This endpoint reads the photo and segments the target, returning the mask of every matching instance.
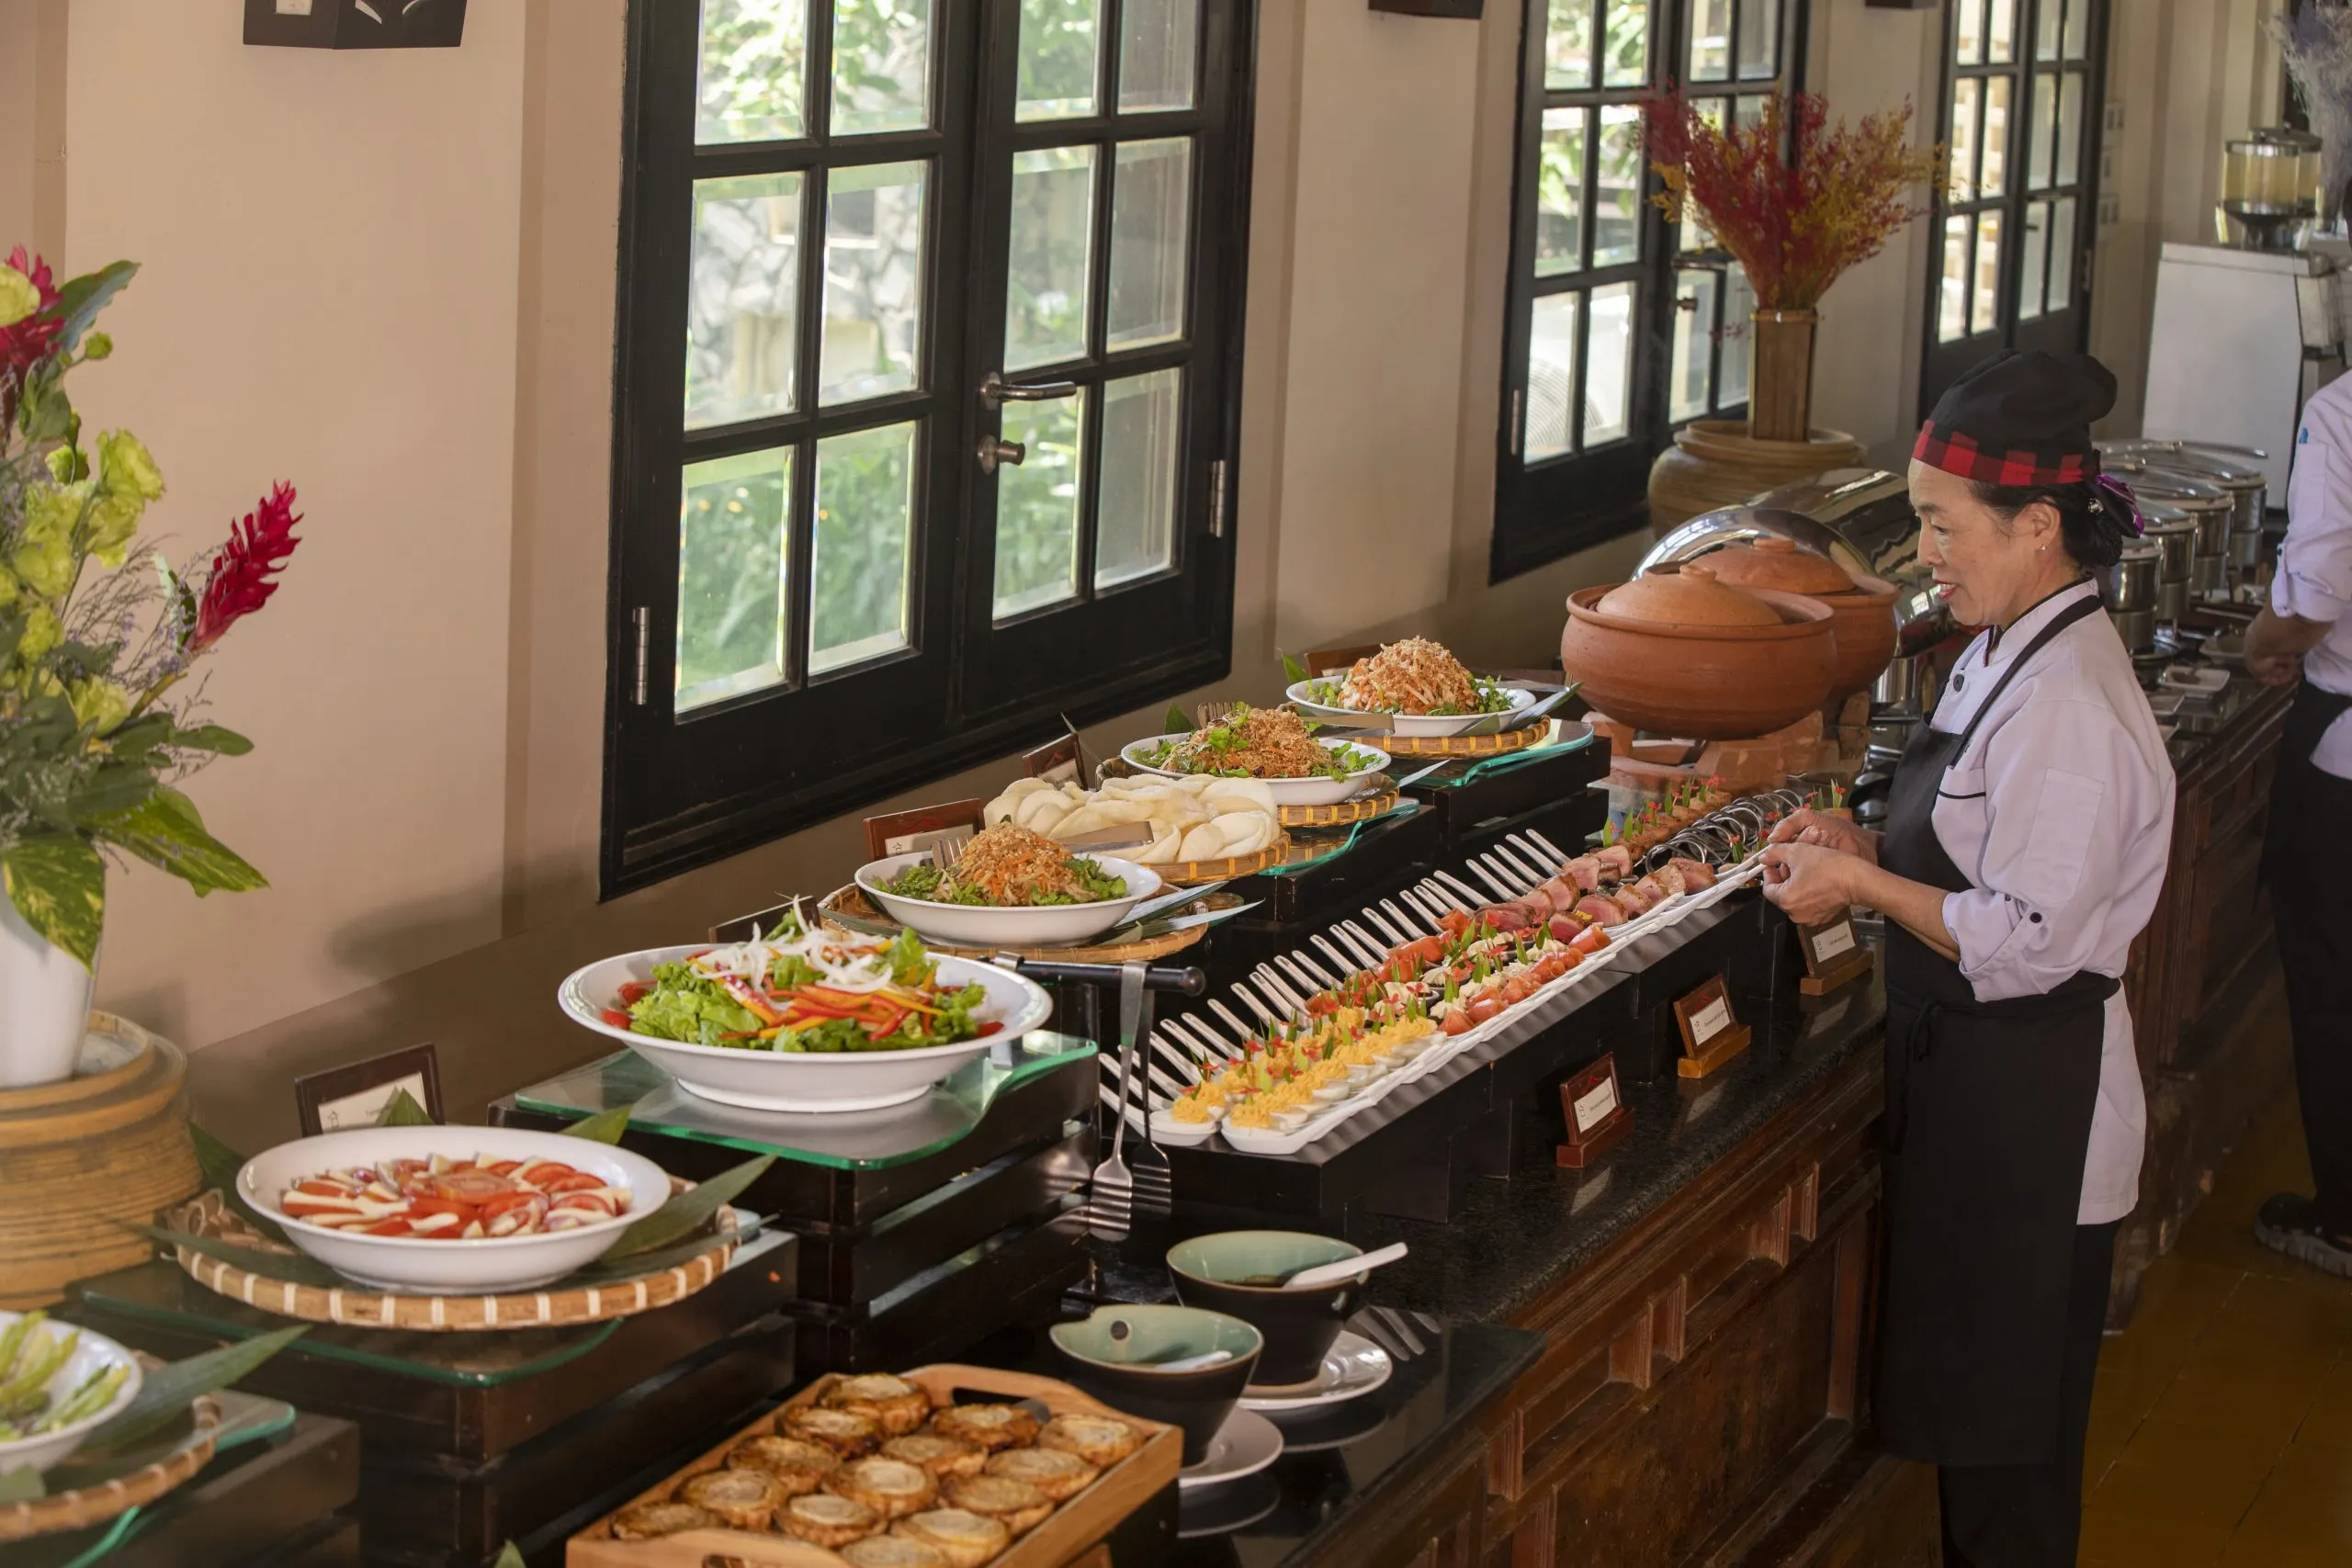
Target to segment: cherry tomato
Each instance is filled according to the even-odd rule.
[[[977,1037],[986,1037],[993,1035],[1001,1032],[1004,1026],[999,1021],[986,1021],[978,1026]]]
[[[631,1029],[634,1021],[629,1013],[616,1009],[604,1009],[600,1015],[601,1021],[611,1027],[625,1030]]]
[[[618,1001],[622,1008],[631,1007],[653,989],[651,983],[639,981],[626,982],[619,989]]]

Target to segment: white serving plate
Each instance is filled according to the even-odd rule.
[[[1379,749],[1356,742],[1325,740],[1320,743],[1332,750],[1347,747],[1377,760],[1364,769],[1341,778],[1264,779],[1277,807],[1332,805],[1355,795],[1366,781],[1387,769],[1391,758]],[[1149,737],[1129,743],[1121,754],[1128,765],[1142,773],[1172,779],[1193,776],[1158,767],[1140,761],[1141,753],[1165,741],[1185,739],[1182,734]]]
[[[1129,890],[1124,897],[1086,903],[1023,908],[1001,908],[947,904],[887,892],[880,886],[910,866],[930,861],[928,851],[876,860],[858,869],[854,880],[870,899],[893,919],[935,943],[969,947],[1023,947],[1069,945],[1085,942],[1119,926],[1136,904],[1157,894],[1163,885],[1159,874],[1148,867],[1124,859],[1071,852],[1074,856],[1091,859],[1105,871],[1125,880]]]
[[[1399,714],[1391,716],[1392,732],[1401,738],[1443,738],[1458,736],[1497,715],[1419,716]],[[1368,716],[1364,711],[1316,702],[1306,693],[1321,681],[1340,678],[1336,675],[1295,683],[1286,689],[1285,698],[1303,715],[1324,724],[1360,723]],[[1509,716],[1522,712],[1539,700],[1535,693],[1514,687],[1504,689],[1510,703]]]
[[[947,956],[935,957],[940,983],[953,987],[979,983],[989,994],[975,1018],[1001,1025],[992,1035],[954,1044],[896,1051],[805,1055],[688,1044],[640,1034],[604,1022],[602,1010],[616,1006],[622,984],[650,979],[655,964],[682,960],[710,949],[706,942],[646,950],[602,960],[569,976],[559,988],[559,1004],[572,1021],[633,1048],[692,1093],[718,1102],[754,1110],[820,1113],[875,1110],[913,1100],[973,1056],[1042,1026],[1051,1013],[1051,1000],[1035,982],[991,964]]]
[[[66,1398],[94,1372],[117,1364],[129,1367],[129,1374],[113,1399],[98,1412],[50,1433],[0,1443],[0,1477],[26,1468],[43,1472],[66,1459],[91,1431],[128,1407],[138,1393],[143,1382],[141,1370],[130,1351],[106,1336],[49,1318],[35,1332],[47,1331],[51,1337],[78,1332],[75,1348],[59,1371],[45,1386],[53,1402]],[[0,1332],[15,1325],[25,1314],[0,1309]]]
[[[247,1203],[279,1224],[297,1247],[361,1285],[403,1294],[492,1294],[532,1289],[553,1282],[603,1256],[630,1225],[663,1206],[671,1193],[670,1178],[650,1158],[592,1140],[543,1132],[495,1127],[424,1125],[355,1129],[320,1134],[276,1146],[249,1160],[237,1175],[237,1192]],[[281,1195],[297,1181],[330,1170],[435,1155],[452,1157],[539,1158],[558,1160],[629,1190],[630,1203],[627,1213],[574,1228],[549,1233],[467,1241],[356,1235],[288,1216],[280,1207]]]

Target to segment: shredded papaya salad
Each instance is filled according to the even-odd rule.
[[[1001,1025],[972,1016],[987,998],[982,986],[944,987],[937,982],[937,966],[913,931],[906,930],[888,944],[858,942],[790,920],[772,933],[656,965],[651,980],[624,985],[616,1007],[605,1010],[603,1021],[613,1027],[683,1043],[797,1054],[890,1051],[945,1045],[993,1034]]]

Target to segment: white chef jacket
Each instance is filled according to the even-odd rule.
[[[1972,741],[1942,778],[1932,819],[1938,840],[1972,886],[1946,897],[1941,913],[1959,948],[1959,966],[1981,1002],[2046,993],[2082,969],[2120,978],[2132,941],[2153,916],[2166,869],[2175,798],[2173,773],[2157,724],[2113,624],[2101,613],[2075,622],[2040,650],[2006,687]],[[2135,1205],[2147,1116],[2129,1010],[2120,991],[2107,1000],[2101,1066],[2077,1224],[2101,1224],[2123,1218]],[[2017,656],[2060,611],[2098,591],[2086,581],[2051,596],[1998,636],[1980,635],[1956,664],[1932,723],[1939,732],[1963,731]]]
[[[2303,657],[2303,678],[2324,690],[2343,695],[2352,689],[2352,376],[2332,381],[2306,404],[2291,464],[2288,491],[2289,530],[2280,550],[2270,597],[2273,613],[2330,625],[2328,635]],[[2324,734],[2309,759],[2324,772],[2352,779],[2352,712],[2337,718]]]

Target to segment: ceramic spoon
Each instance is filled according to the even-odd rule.
[[[1197,1370],[1233,1359],[1233,1352],[1222,1348],[1203,1354],[1166,1360],[1131,1362],[1126,1365],[1148,1366],[1159,1371],[1177,1372]],[[1125,1319],[1114,1319],[1109,1325],[1109,1334],[1114,1342],[1123,1346],[1133,1335],[1132,1325]]]
[[[1407,1243],[1398,1242],[1366,1254],[1306,1269],[1290,1276],[1280,1288],[1286,1290],[1299,1290],[1330,1286],[1353,1279],[1356,1275],[1402,1258],[1408,1252]]]

